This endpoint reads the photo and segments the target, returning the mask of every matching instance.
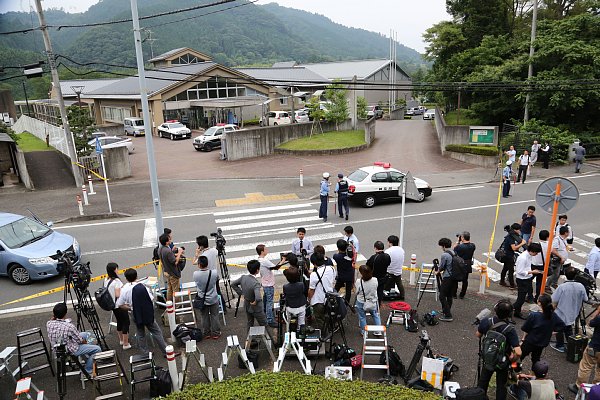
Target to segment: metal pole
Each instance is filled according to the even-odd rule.
[[[541,290],[541,294],[544,294],[546,285],[546,283],[551,256],[552,247],[552,243],[554,239],[556,227],[555,226],[557,218],[561,189],[561,182],[559,179],[556,185],[554,199],[553,210],[550,229],[549,228],[550,235],[548,239],[546,257],[544,257],[544,269],[542,279]]]
[[[356,83],[357,81],[357,77],[358,76],[354,75],[352,81],[352,110],[351,114],[352,122],[352,129],[355,130],[357,129],[357,117],[358,119],[357,110],[357,87]]]
[[[402,249],[403,247],[404,225],[405,213],[405,208],[406,186],[406,176],[405,176],[402,181],[402,204],[400,231],[399,245]]]
[[[133,25],[134,38],[140,88],[141,102],[143,114],[147,152],[148,164],[154,212],[156,221],[157,239],[163,232],[163,224],[159,190],[153,144],[153,135],[149,109],[145,75],[138,13],[137,4],[137,0],[131,0],[131,6]]]
[[[25,81],[22,82],[22,83],[24,91],[26,103],[27,112],[27,116],[31,117],[31,115],[29,105],[28,98],[27,94]]]
[[[109,192],[107,176],[106,172],[104,159],[103,152],[100,154],[101,158],[102,169],[103,171],[105,188],[107,196],[108,205],[109,209],[109,213],[113,213],[112,209],[111,200]]]
[[[291,116],[291,122],[294,123],[296,122],[295,119],[294,99],[294,97],[293,92],[294,88],[293,86],[290,87],[291,95],[291,113],[290,118]]]
[[[47,29],[46,23],[41,4],[41,0],[35,0],[36,8],[44,41],[46,51],[49,62],[53,84],[56,91],[59,108],[68,151],[72,163],[71,165],[76,187],[81,187],[83,179],[77,166],[75,163],[78,161],[73,137],[68,120],[57,69],[55,63],[52,46]]]
[[[534,3],[532,19],[531,34],[530,47],[529,56],[528,77],[527,81],[530,82],[533,76],[533,58],[535,50],[534,45],[535,40],[536,36],[537,14],[538,8],[538,0],[534,0]],[[527,122],[529,119],[529,112],[528,105],[529,107],[530,94],[528,89],[525,101],[524,118],[524,122]]]

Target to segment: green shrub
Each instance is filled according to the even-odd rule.
[[[296,372],[281,372],[277,373],[262,371],[254,375],[248,374],[221,382],[209,383],[203,383],[186,387],[184,391],[167,396],[167,400],[186,400],[207,399],[214,400],[241,399],[264,400],[287,399],[327,400],[334,399],[350,399],[354,400],[381,399],[408,400],[416,399],[431,400],[439,400],[440,397],[432,393],[420,392],[399,385],[390,386],[357,380],[351,381],[328,380],[321,376],[313,375],[306,375]]]
[[[255,118],[255,119],[244,120],[243,123],[244,126],[259,125],[259,118]]]
[[[456,152],[461,153],[466,153],[485,156],[498,156],[498,151],[497,147],[491,146],[483,146],[467,145],[451,144],[446,146],[446,151]]]

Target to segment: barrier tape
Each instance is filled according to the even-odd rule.
[[[20,302],[29,300],[41,297],[59,292],[64,290],[64,284],[63,286],[51,289],[41,292],[24,297],[2,304],[0,304],[0,307],[2,307]],[[153,264],[153,262],[151,261],[145,263],[136,265],[131,267],[124,268],[118,271],[118,273],[122,273],[130,268],[134,269],[138,269],[145,266]],[[90,279],[90,283],[106,278],[108,274],[104,274],[97,276]]]
[[[73,162],[72,164],[74,164],[85,170],[86,170],[100,179],[104,181],[108,181],[108,178],[105,178],[94,171],[77,162]]]
[[[483,264],[486,268],[482,268],[481,272],[480,279],[483,279],[485,274],[486,283],[486,287],[490,287],[490,280],[489,276],[487,272],[487,266],[489,265],[491,258],[491,253],[493,249],[493,246],[499,213],[500,207],[501,197],[503,185],[502,179],[503,177],[501,173],[499,184],[498,191],[496,208],[493,227],[490,239],[487,256],[486,262]]]

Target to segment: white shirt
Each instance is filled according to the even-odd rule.
[[[314,253],[314,248],[312,242],[305,236],[302,240],[302,249],[306,250],[308,256],[309,256]],[[299,256],[301,255],[301,251],[300,240],[299,238],[295,238],[292,243],[291,252],[296,255]]]
[[[399,246],[392,246],[384,251],[390,256],[391,262],[388,268],[388,273],[398,276],[398,275],[402,275],[402,270],[404,262],[405,254],[404,250]]]
[[[560,235],[559,233],[560,227],[565,226],[567,226],[568,230],[568,234],[567,239],[573,239],[573,234],[571,226],[567,223],[568,224],[562,225],[557,223],[555,230],[555,237],[559,237]]]
[[[566,240],[559,236],[558,236],[554,238],[552,247],[557,250],[558,254],[565,260],[563,264],[567,262],[569,254],[568,253]]]
[[[529,164],[530,156],[528,155],[520,155],[519,157],[520,165],[525,166]]]
[[[591,250],[588,256],[588,260],[585,268],[587,268],[591,275],[594,271],[600,271],[600,248],[594,246]]]
[[[112,298],[116,305],[116,299],[115,292],[117,288],[122,288],[123,284],[121,280],[117,278],[112,281],[108,287],[108,291],[110,294]],[[111,280],[111,278],[105,278],[103,287],[104,286],[105,288]]]
[[[261,285],[264,287],[272,287],[275,285],[275,281],[273,272],[270,268],[276,267],[270,260],[263,258],[259,257],[258,260],[260,263],[260,267]]]
[[[531,279],[533,276],[527,273],[531,271],[532,257],[528,251],[523,251],[517,258],[515,265],[515,275],[517,279]]]
[[[509,150],[505,153],[508,155],[510,161],[515,162],[516,152],[516,150]]]
[[[129,283],[124,284],[121,289],[121,293],[120,297],[116,300],[116,309],[125,304],[130,305],[130,310],[133,310],[132,301],[132,291],[133,287],[137,285],[143,283],[137,282],[131,283],[127,282]],[[150,297],[151,301],[154,299],[153,295],[148,287],[145,287]]]
[[[542,252],[538,253],[536,256],[532,257],[532,265],[541,266],[543,266],[545,261],[547,257],[547,250],[548,242],[546,241],[541,241],[539,242],[542,248]]]
[[[325,293],[334,291],[334,284],[336,273],[333,267],[329,266],[320,266],[317,270],[312,272],[310,276],[309,289],[313,289],[314,293],[310,301],[310,305],[319,304],[324,304],[325,300]]]
[[[203,256],[207,257],[208,263],[208,269],[214,271],[218,273],[219,272],[218,257],[218,250],[215,248],[209,248],[204,250],[201,254]]]
[[[343,235],[342,238],[343,239],[348,242],[352,242],[353,245],[356,253],[358,254],[360,251],[359,241],[357,237],[353,234],[351,236]]]

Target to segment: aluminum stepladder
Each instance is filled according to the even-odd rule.
[[[436,303],[439,299],[439,292],[438,281],[434,270],[433,272],[432,270],[434,266],[433,264],[427,264],[423,263],[420,267],[416,285],[417,291],[417,297],[421,296],[422,293],[434,293]]]
[[[310,375],[312,373],[310,360],[307,358],[303,348],[298,341],[295,332],[286,332],[284,337],[284,341],[282,346],[279,350],[279,354],[277,359],[274,364],[273,372],[279,372],[281,368],[286,356],[290,350],[294,352],[303,369],[306,375]]]
[[[184,291],[175,292],[173,295],[173,304],[175,316],[176,324],[180,324],[182,323],[188,326],[196,327],[196,318],[192,302],[192,295],[190,290],[182,290]]]
[[[93,355],[93,370],[95,374],[93,380],[99,392],[100,392],[100,383],[113,380],[117,380],[121,390],[120,391],[98,396],[95,400],[101,400],[125,396],[124,391],[124,386],[122,380],[124,379],[126,383],[129,383],[126,372],[117,355],[115,350],[107,350],[109,351],[100,352]],[[103,371],[115,367],[115,372],[105,372]]]
[[[4,348],[0,353],[0,374],[9,375],[16,386],[15,389],[15,395],[18,400],[24,396],[29,399],[33,399],[29,393],[30,389],[33,388],[37,394],[36,400],[45,400],[47,399],[43,391],[38,389],[31,380],[31,377],[26,377],[18,381],[17,381],[16,377],[19,373],[20,370],[27,362],[20,366],[16,366],[12,370],[10,364],[11,359],[16,358],[17,347],[11,346]]]
[[[253,326],[249,329],[245,344],[245,349],[246,351],[250,350],[251,344],[253,339],[258,340],[259,346],[260,351],[260,343],[263,343],[269,354],[273,362],[275,361],[275,357],[272,348],[272,340],[268,336],[266,332],[266,328],[263,326]]]
[[[363,371],[366,369],[374,369],[385,370],[388,375],[389,373],[389,358],[387,342],[387,328],[383,325],[367,325],[364,327],[363,346],[361,368],[360,379],[363,380]],[[367,364],[366,360],[368,356],[377,356],[378,360],[384,350],[386,353],[386,364]],[[370,337],[370,334],[379,334],[379,336]]]
[[[17,383],[15,390],[15,399],[21,399],[23,395],[24,397],[30,400],[34,399],[29,393],[32,387],[37,394],[35,398],[37,400],[45,400],[47,399],[45,395],[43,390],[39,390],[31,381],[31,377],[25,377],[27,378],[20,379]]]
[[[136,387],[139,384],[146,382],[150,382],[151,380],[156,378],[156,367],[153,358],[153,353],[151,351],[146,355],[133,355],[129,357],[130,367],[130,388],[131,400],[134,400]],[[144,373],[143,377],[138,376],[142,373]]]
[[[179,380],[181,388],[179,389],[183,389],[187,375],[190,363],[190,359],[193,358],[197,363],[200,367],[203,374],[210,383],[214,382],[214,378],[213,371],[212,367],[207,367],[204,354],[197,348],[197,344],[195,340],[190,340],[185,343],[186,346],[185,353],[182,353],[182,371],[179,376]]]
[[[221,365],[217,370],[217,376],[219,381],[224,380],[226,371],[229,364],[233,356],[238,354],[245,366],[252,375],[256,373],[252,362],[248,360],[246,350],[242,348],[236,335],[231,335],[227,337],[227,346],[225,350],[222,354],[222,361]]]

